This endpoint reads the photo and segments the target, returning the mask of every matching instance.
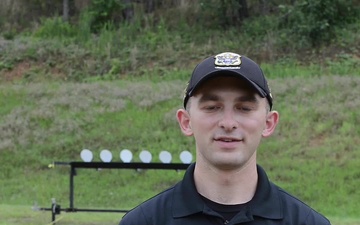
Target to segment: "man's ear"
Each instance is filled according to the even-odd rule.
[[[276,111],[270,111],[267,115],[266,124],[265,128],[262,133],[262,136],[266,138],[267,137],[271,136],[274,132],[277,125],[279,121],[279,113]]]
[[[177,120],[179,124],[180,128],[182,132],[185,136],[192,136],[193,134],[193,130],[192,132],[190,121],[190,117],[189,112],[184,109],[179,109],[176,114]]]

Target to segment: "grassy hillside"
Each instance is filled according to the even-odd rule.
[[[264,140],[259,150],[259,162],[269,173],[270,179],[333,220],[335,225],[345,224],[352,225],[359,224],[360,194],[358,187],[360,183],[359,118],[360,101],[358,97],[360,88],[359,27],[354,24],[342,27],[333,43],[317,48],[302,48],[295,44],[291,45],[273,31],[264,31],[257,21],[251,21],[242,29],[213,30],[183,25],[179,30],[172,29],[163,21],[143,29],[136,25],[130,26],[125,25],[118,29],[105,29],[95,35],[84,27],[74,27],[51,18],[30,32],[21,34],[12,40],[0,39],[0,200],[0,218],[6,218],[0,224],[43,224],[50,220],[50,215],[27,210],[34,204],[48,208],[52,197],[64,208],[68,207],[69,168],[61,166],[51,169],[47,166],[54,161],[80,161],[80,151],[85,148],[93,150],[96,162],[100,160],[99,154],[102,149],[110,149],[116,161],[120,161],[119,154],[122,149],[130,149],[135,155],[135,161],[139,161],[138,154],[143,148],[151,151],[155,161],[159,162],[158,155],[163,149],[172,152],[175,163],[180,161],[178,156],[181,151],[188,150],[194,154],[194,140],[182,136],[175,119],[175,110],[182,106],[182,94],[192,69],[203,57],[223,51],[235,51],[255,59],[260,63],[268,78],[275,98],[274,108],[280,112],[280,123],[274,136]],[[128,209],[182,179],[183,171],[79,170],[75,180],[75,207],[95,208]],[[60,224],[95,224],[98,216],[86,215],[75,221],[75,216],[66,215]],[[114,214],[101,217],[106,222],[97,224],[112,224],[120,219],[121,215]]]
[[[150,150],[154,155],[155,160],[160,161],[156,156],[163,150],[168,150],[174,154],[174,159],[179,163],[178,154],[183,150],[189,150],[194,153],[193,140],[181,136],[174,118],[175,109],[181,106],[181,93],[186,83],[180,80],[162,82],[136,81],[128,81],[84,83],[56,83],[1,85],[2,116],[1,129],[1,188],[0,196],[1,202],[9,204],[31,205],[35,202],[46,207],[53,196],[64,206],[68,205],[68,168],[60,167],[48,170],[47,165],[53,161],[67,161],[80,160],[79,153],[84,147],[93,150],[96,155],[94,160],[100,160],[98,155],[103,148],[111,150],[116,161],[120,161],[119,152],[125,148],[132,150],[136,155],[143,149]],[[325,214],[331,216],[356,217],[360,206],[357,200],[359,180],[359,127],[359,112],[360,102],[357,98],[360,82],[360,77],[327,75],[319,77],[270,79],[270,83],[275,96],[275,107],[281,114],[281,122],[276,134],[272,138],[265,140],[259,151],[259,161],[269,172],[274,181]],[[93,171],[79,171],[76,180],[76,207],[93,207],[129,208],[181,179],[182,172],[168,171]]]

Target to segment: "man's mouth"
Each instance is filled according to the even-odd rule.
[[[241,139],[235,138],[228,138],[224,137],[220,137],[218,138],[214,138],[215,141],[230,142],[237,142],[241,141]]]

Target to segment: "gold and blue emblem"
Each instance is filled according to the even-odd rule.
[[[241,64],[241,56],[238,54],[230,52],[226,52],[219,54],[215,56],[215,65],[218,67],[239,67]]]

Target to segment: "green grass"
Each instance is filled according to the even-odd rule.
[[[46,166],[53,161],[80,161],[79,153],[84,147],[94,151],[96,161],[100,161],[99,154],[102,149],[108,149],[113,153],[115,161],[120,161],[119,152],[126,147],[135,153],[135,161],[139,161],[137,154],[144,149],[150,150],[154,156],[154,160],[160,162],[157,156],[163,149],[172,152],[175,161],[179,162],[178,154],[183,150],[189,150],[194,153],[193,140],[182,135],[175,120],[175,109],[181,106],[181,93],[186,83],[179,80],[158,82],[132,81],[81,83],[56,83],[1,85],[1,96],[17,96],[6,98],[12,100],[12,108],[1,117],[1,142],[0,151],[1,161],[0,199],[3,204],[14,205],[31,205],[35,202],[43,207],[48,207],[51,198],[56,198],[63,208],[69,205],[68,168],[59,166],[51,170]],[[360,76],[321,76],[319,77],[301,77],[270,79],[270,83],[275,97],[275,109],[280,112],[280,124],[274,136],[264,141],[259,150],[259,163],[264,166],[272,180],[325,215],[342,218],[356,218],[360,205],[357,198],[360,194],[356,187],[360,185],[358,168],[360,156],[358,150],[360,129],[353,124],[359,124],[359,112],[360,102],[357,97],[360,84]],[[138,172],[130,170],[79,170],[75,180],[75,207],[128,209],[175,183],[181,179],[183,172],[169,171],[144,171]]]
[[[0,225],[14,225],[18,224],[39,225],[52,225],[52,216],[50,211],[39,211],[33,210],[33,206],[29,205],[25,206],[21,205],[0,205],[1,218]],[[121,213],[85,213],[81,212],[77,213],[72,213],[62,212],[56,216],[55,224],[68,225],[74,224],[81,225],[109,225],[118,224],[122,215]],[[45,208],[49,208],[49,206]]]

